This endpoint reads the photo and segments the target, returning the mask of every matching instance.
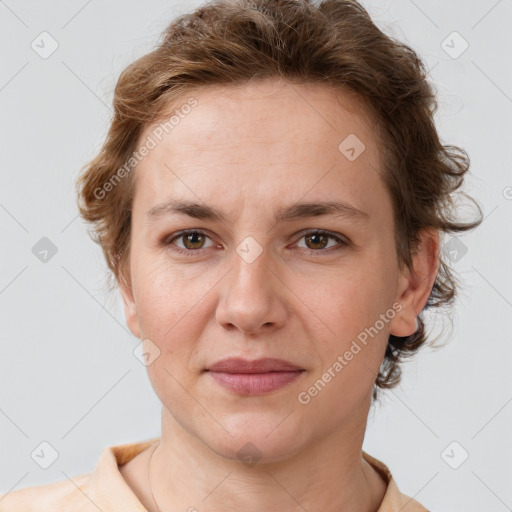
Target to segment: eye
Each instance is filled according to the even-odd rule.
[[[327,247],[330,239],[336,241],[338,246],[347,246],[350,244],[348,242],[338,236],[326,231],[316,230],[311,230],[303,235],[300,240],[305,240],[306,247],[304,248],[317,252],[327,248],[331,248],[333,246]]]
[[[172,249],[185,255],[191,256],[195,253],[216,245],[212,242],[210,246],[205,245],[206,241],[211,238],[205,232],[198,230],[187,230],[179,232],[164,239],[160,244],[164,246],[173,246]],[[320,230],[310,230],[302,234],[300,240],[305,240],[305,246],[297,245],[301,249],[308,249],[312,252],[325,252],[324,250],[332,248],[333,246],[346,247],[351,243],[341,237],[329,232]],[[329,240],[337,242],[329,246]],[[176,242],[180,242],[184,245],[181,246]]]
[[[162,245],[167,246],[173,245],[177,251],[185,254],[189,254],[205,248],[205,240],[210,238],[206,233],[196,230],[189,230],[180,232],[169,238],[165,239],[162,243]],[[180,246],[174,243],[175,240],[183,242],[183,247]]]

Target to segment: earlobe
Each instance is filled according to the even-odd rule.
[[[412,256],[413,269],[406,269],[400,274],[398,290],[396,301],[403,307],[390,323],[390,334],[400,337],[411,336],[418,328],[417,317],[424,307],[431,293],[439,269],[439,233],[437,229],[430,228],[422,230],[416,253]]]
[[[138,320],[138,316],[132,288],[129,284],[122,282],[118,282],[120,292],[122,298],[126,322],[130,330],[135,337],[141,339],[141,334]]]

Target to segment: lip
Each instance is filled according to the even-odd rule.
[[[241,395],[259,395],[279,389],[296,380],[305,370],[285,360],[272,358],[265,358],[251,361],[241,358],[229,358],[220,361],[211,366],[206,370],[217,383],[226,389],[234,393]]]
[[[282,359],[272,358],[263,358],[251,361],[243,358],[227,358],[216,363],[208,367],[206,371],[241,374],[239,373],[252,374],[274,372],[299,371],[304,369]]]

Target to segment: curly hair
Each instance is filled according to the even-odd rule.
[[[297,83],[322,84],[356,96],[375,120],[375,127],[382,153],[382,177],[392,199],[395,225],[395,244],[400,268],[410,267],[421,229],[431,227],[446,233],[470,230],[482,223],[482,212],[476,201],[464,193],[477,207],[479,215],[474,221],[457,221],[454,194],[460,187],[469,168],[469,158],[465,150],[455,146],[442,144],[434,123],[434,115],[438,107],[433,87],[428,80],[425,66],[414,50],[405,44],[383,33],[372,21],[367,11],[356,0],[325,0],[317,5],[311,0],[214,0],[172,21],[154,50],[130,64],[121,74],[115,87],[113,103],[114,113],[106,139],[98,155],[83,167],[77,182],[79,213],[94,228],[89,233],[95,242],[101,245],[109,270],[111,288],[120,282],[132,287],[127,265],[130,245],[131,211],[135,182],[131,168],[137,164],[133,157],[139,137],[146,126],[163,118],[163,113],[192,92],[213,84],[242,85],[254,79],[281,78]],[[438,273],[429,298],[418,318],[418,330],[407,338],[390,335],[382,364],[375,382],[373,398],[378,397],[378,388],[392,388],[400,382],[402,360],[416,352],[427,340],[422,313],[429,308],[452,305],[459,284],[447,260],[440,254]]]

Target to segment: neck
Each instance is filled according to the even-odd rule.
[[[202,511],[240,511],[254,512],[265,510],[310,511],[345,511],[376,512],[383,498],[387,484],[362,457],[362,446],[367,417],[355,430],[353,423],[342,431],[338,431],[314,441],[294,455],[283,460],[244,465],[240,460],[221,456],[180,425],[164,407],[162,411],[162,437],[153,455],[151,463],[151,487],[158,507],[149,512],[168,512],[173,510]]]

